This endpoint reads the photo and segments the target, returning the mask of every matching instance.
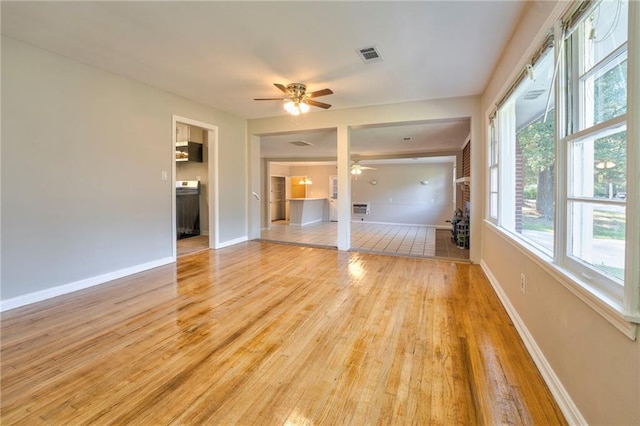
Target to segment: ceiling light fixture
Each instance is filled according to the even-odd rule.
[[[305,102],[295,101],[289,101],[284,104],[284,109],[289,113],[292,115],[297,116],[301,114],[307,113],[309,110],[309,104],[308,106]]]
[[[615,163],[609,160],[604,160],[599,162],[598,162],[595,167],[599,169],[609,169],[615,167],[616,165]]]
[[[312,180],[305,176],[304,178],[299,181],[299,184],[302,185],[311,185],[313,183]]]

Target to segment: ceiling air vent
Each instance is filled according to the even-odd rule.
[[[525,100],[532,100],[537,98],[541,95],[547,91],[544,89],[534,89],[536,90],[531,90],[524,95],[523,98]]]
[[[291,141],[290,143],[294,145],[303,147],[306,146],[311,146],[314,144],[301,140],[297,140],[299,141]]]
[[[384,60],[383,59],[380,53],[375,46],[370,47],[366,47],[358,49],[356,51],[360,57],[365,63],[381,62]]]

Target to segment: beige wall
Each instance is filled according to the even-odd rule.
[[[560,278],[518,245],[510,237],[485,222],[482,233],[482,265],[493,279],[516,321],[529,336],[539,354],[548,364],[548,371],[561,384],[554,389],[564,388],[566,392],[560,399],[561,404],[575,413],[574,421],[582,419],[591,425],[640,425],[640,343],[630,339],[564,286]],[[504,91],[512,78],[517,74],[566,4],[540,1],[527,3],[525,17],[519,24],[499,63],[483,96],[483,113],[487,114]],[[526,294],[520,291],[520,273],[526,275]],[[482,159],[486,158],[486,139],[482,138]],[[479,164],[485,170],[484,161]]]

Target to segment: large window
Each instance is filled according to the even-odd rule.
[[[565,42],[567,63],[565,81],[567,96],[567,129],[561,143],[567,147],[567,186],[566,190],[567,224],[566,265],[609,294],[621,298],[625,267],[626,171],[627,51],[628,4],[626,0],[603,1],[582,17]]]
[[[549,38],[533,62],[529,65],[521,80],[512,93],[502,104],[498,111],[498,119],[501,161],[499,222],[502,227],[518,236],[539,250],[551,256],[554,250],[555,208],[555,112],[552,88],[554,69],[554,52]],[[494,168],[489,173],[496,173],[498,168]]]
[[[597,2],[582,2],[563,19],[563,23],[555,29],[556,43],[547,38],[503,98],[489,121],[488,155],[487,218],[522,243],[604,299],[616,301],[622,307],[624,298],[627,225],[627,146],[627,70],[629,6],[628,0],[608,0]]]

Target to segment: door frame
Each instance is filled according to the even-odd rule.
[[[208,186],[207,193],[210,204],[208,211],[209,227],[209,248],[217,249],[220,245],[219,238],[219,179],[218,172],[219,168],[218,141],[218,126],[211,124],[173,114],[172,117],[172,125],[171,148],[170,152],[172,168],[171,201],[172,256],[175,262],[177,258],[176,191],[175,187],[176,177],[175,145],[176,141],[176,124],[181,123],[202,128],[207,131],[208,154],[207,159]]]
[[[284,187],[285,195],[284,193],[285,201],[284,199],[285,218],[286,220],[286,203],[287,195],[286,197],[287,187],[287,177],[283,175],[277,175],[269,174],[268,195],[268,206],[267,210],[268,214],[267,218],[268,226],[266,227],[270,228],[272,221],[271,207],[272,201],[271,202],[272,192],[272,178],[276,177],[277,178],[282,178],[285,182]]]

